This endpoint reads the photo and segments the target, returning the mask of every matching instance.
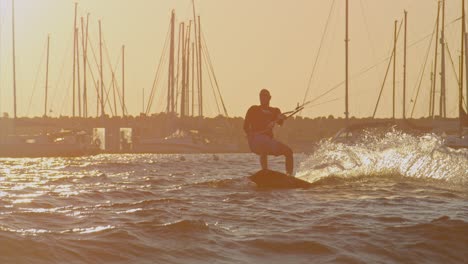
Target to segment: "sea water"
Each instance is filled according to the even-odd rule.
[[[351,145],[323,140],[310,154],[296,154],[296,176],[313,183],[312,188],[283,190],[259,189],[246,177],[258,170],[258,158],[252,154],[197,154],[171,155],[151,154],[129,155],[102,155],[74,158],[0,159],[0,263],[468,263],[468,150],[451,150],[443,145],[441,139],[434,135],[412,136],[394,130],[378,135],[368,132]],[[270,157],[270,168],[284,171],[284,159]]]

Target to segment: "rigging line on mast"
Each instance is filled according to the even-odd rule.
[[[67,46],[65,50],[65,55],[64,53],[62,63],[58,77],[55,82],[55,86],[51,86],[54,87],[60,87],[60,85],[59,85],[62,81],[65,82],[63,71],[64,71],[66,62],[68,62],[66,59],[68,54],[69,54],[71,47],[72,46]],[[57,96],[57,94],[60,89],[54,89],[53,91],[51,103],[49,109],[53,109],[52,106],[53,105]],[[72,38],[70,35],[68,42],[66,43],[70,43],[72,41],[71,38]]]
[[[388,75],[390,67],[392,61],[392,57],[394,59],[396,56],[395,51],[392,47],[392,50],[389,62],[381,88],[379,94],[377,102],[375,107],[374,110],[372,118],[375,118],[376,113],[378,108],[383,91]],[[400,24],[396,38],[396,42],[398,41],[401,30],[403,23],[403,19],[400,23]]]
[[[146,115],[149,114],[151,108],[153,103],[154,97],[156,93],[157,87],[157,85],[159,81],[162,69],[164,65],[166,53],[168,46],[169,41],[169,37],[171,30],[171,25],[169,24],[168,30],[166,36],[166,40],[164,44],[163,50],[159,61],[157,71],[156,69],[155,77],[153,82],[152,87],[147,104],[145,112]]]
[[[352,77],[353,78],[357,77],[380,65],[382,63],[390,59],[392,57],[390,56],[383,59],[377,63],[364,70]],[[408,49],[416,45],[425,40],[433,35],[433,33],[431,33],[424,36],[412,43],[407,46],[408,48]],[[459,18],[454,20],[445,26],[446,28],[450,25],[460,20]]]
[[[168,45],[170,32],[171,32],[171,23],[169,23],[168,30],[166,36],[166,38],[161,56],[158,65],[158,67],[156,71],[155,76],[149,98],[146,108],[145,112],[146,116],[149,112],[152,106],[157,87],[157,83],[159,79],[161,68],[164,60]]]
[[[322,35],[315,61],[313,66],[311,74],[309,78],[307,87],[306,92],[303,99],[303,103],[305,103],[309,94],[312,81],[315,71],[321,52],[321,51],[328,28],[332,13],[333,13],[334,8],[335,4],[335,0],[333,0],[327,19],[326,25]]]
[[[147,103],[147,110],[146,114],[150,114],[148,113],[150,112],[156,96],[158,91],[159,84],[162,77],[166,72],[165,70],[166,68],[167,63],[168,63],[166,59],[167,57],[165,54],[162,58],[162,61],[159,67],[158,65],[158,69],[152,89],[152,92],[150,92],[150,97]],[[161,100],[164,98],[160,97],[159,100]],[[164,53],[167,54],[167,53],[168,52]],[[153,91],[154,88],[154,93]]]
[[[204,60],[205,66],[209,69],[208,74],[209,80],[213,91],[213,95],[215,100],[216,106],[218,110],[218,114],[221,115],[221,110],[219,106],[218,100],[218,96],[220,96],[216,94],[215,85],[219,93],[219,87],[217,83],[216,77],[213,70],[211,63],[209,60],[208,48],[207,48],[203,33],[201,31],[203,43],[202,44],[202,49],[201,49]],[[213,84],[213,78],[214,80],[215,84],[214,86]],[[226,110],[223,104],[224,111]],[[221,100],[222,102],[222,98],[220,98]]]
[[[104,103],[104,106],[105,108],[108,103],[112,116],[115,116],[111,103],[109,102],[110,98],[110,89],[113,88],[114,83],[115,79],[114,76],[110,79],[110,83],[107,87],[107,89],[106,90],[106,85],[104,85],[104,89],[106,97],[105,96],[106,99]],[[112,76],[113,75],[116,73],[115,72],[112,67],[112,66],[108,52],[106,42],[104,36],[103,39],[103,43],[105,54],[106,52],[108,67],[110,68]],[[119,62],[118,60],[116,64],[114,67],[117,68]],[[120,56],[119,59],[120,61]]]
[[[368,40],[370,44],[372,51],[372,56],[375,62],[376,58],[376,55],[375,48],[373,44],[373,42],[370,36],[370,32],[367,19],[365,13],[363,2],[365,0],[360,0],[360,3],[361,11],[366,29]]]
[[[455,66],[452,55],[451,54],[449,47],[448,46],[450,45],[446,45],[446,48],[448,52],[450,61],[451,63],[452,69],[456,80],[458,84],[459,82],[459,78],[457,74],[457,72],[455,68]]]
[[[107,58],[107,62],[113,76],[112,79],[112,81],[115,87],[113,87],[113,92],[115,93],[116,91],[119,101],[121,107],[122,105],[122,96],[121,96],[119,88],[120,88],[118,82],[116,81],[115,74],[117,67],[120,66],[121,59],[121,55],[123,54],[119,54],[117,61],[115,64],[114,68],[112,68],[112,65],[110,59],[108,48],[105,41],[104,42],[104,47],[106,54]],[[110,88],[109,86],[107,93],[108,95],[110,92],[111,86]],[[106,102],[109,102],[109,98],[107,98]],[[115,110],[116,114],[117,116],[117,110]]]
[[[88,67],[89,66],[88,70],[91,74],[93,81],[93,82],[97,95],[98,102],[100,102],[101,98],[106,98],[104,104],[104,109],[109,99],[109,93],[110,87],[107,89],[105,89],[106,85],[103,85],[103,91],[105,91],[105,96],[104,95],[100,95],[99,89],[96,85],[96,81],[95,77],[93,73],[92,65],[90,63],[88,58],[87,61],[86,59]],[[100,70],[100,66],[97,59],[95,50],[94,49],[92,43],[91,37],[88,36],[88,41],[89,47],[91,47],[92,56],[97,67],[99,71]],[[104,37],[102,37],[103,44],[107,57],[108,63],[111,69],[111,72],[113,72],[109,57],[108,50]],[[113,112],[111,108],[111,113],[113,116]],[[104,80],[102,80],[102,84],[104,84]],[[83,53],[82,56],[84,56]]]
[[[413,105],[410,117],[411,118],[413,117],[414,111],[417,101],[422,83],[423,80],[426,67],[432,45],[433,38],[436,30],[437,25],[437,21],[436,23],[434,26],[434,27],[429,45],[427,50],[426,55],[425,61],[422,68],[421,69],[419,78],[418,76],[419,81],[418,88],[413,90],[413,94],[416,89],[416,95],[414,100],[413,101]]]
[[[97,105],[100,105],[101,100],[102,102],[103,95],[100,94],[99,87],[97,84],[96,78],[95,77],[93,73],[93,65],[89,62],[91,61],[88,56],[87,63],[87,64],[89,67],[88,71],[90,72],[93,80],[93,86],[95,87],[96,95],[97,95],[96,102]],[[88,44],[90,44],[89,47],[91,48],[92,58],[94,58],[94,62],[96,67],[97,67],[97,71],[100,71],[100,66],[97,59],[95,50],[94,49],[92,44],[92,40],[90,36],[88,36]]]
[[[459,79],[457,75],[457,71],[456,71],[453,59],[449,48],[447,44],[446,47],[448,52],[452,67],[453,72],[455,76],[457,83],[459,83]],[[465,95],[464,97],[462,93],[462,103],[465,103]]]
[[[220,109],[216,94],[216,92],[213,83],[212,76],[211,72],[208,72],[208,79],[209,79],[213,94],[216,105],[218,112],[218,114],[221,114],[221,109]],[[209,67],[207,59],[206,49],[202,49],[202,55],[205,55],[201,57],[205,58],[204,59],[203,62],[204,62],[206,67]]]
[[[214,70],[213,64],[211,60],[211,56],[210,56],[205,36],[203,32],[201,32],[202,40],[203,40],[202,47],[202,51],[204,50],[206,54],[205,55],[209,64],[210,69],[211,73],[213,76],[216,86],[219,98],[221,102],[221,104],[223,108],[224,113],[226,117],[229,117],[221,92],[219,86]]]
[[[97,86],[97,82],[92,70],[91,69],[91,65],[88,59],[87,61],[87,66],[88,64],[90,71],[89,69],[89,73],[91,73],[91,77],[93,81],[93,85],[95,89],[97,96],[97,102],[98,104],[101,100],[101,96],[102,97],[100,94],[98,84]]]
[[[65,106],[65,105],[69,98],[68,98],[70,90],[72,89],[70,89],[71,87],[72,79],[69,79],[68,84],[66,88],[66,91],[64,101],[63,99],[62,104],[60,108],[59,115],[57,116],[61,116],[62,112],[63,113]]]
[[[210,82],[211,88],[213,92],[213,96],[215,100],[216,106],[216,107],[218,110],[218,114],[222,115],[221,114],[221,110],[219,107],[218,99],[216,95],[216,91],[213,84],[213,72],[211,71],[207,56],[207,51],[208,49],[206,47],[202,46],[202,49],[201,49],[203,61],[204,62],[206,67],[210,69],[210,71],[208,71],[208,80],[210,80]],[[205,41],[204,43],[203,41],[202,45],[204,44],[206,45]],[[204,37],[203,34],[202,37]],[[203,40],[204,42],[204,39]]]
[[[167,98],[168,97],[164,97],[160,94],[161,96],[156,96],[158,95],[158,91],[156,91],[155,94],[156,98],[157,97],[156,102],[156,107],[155,111],[157,111],[157,106],[163,106],[163,108],[161,111],[161,112],[165,112],[164,102]],[[160,75],[160,76],[164,76],[167,72],[166,69],[169,68],[165,66],[169,63],[169,60],[164,60],[162,67],[164,72],[161,74]],[[159,77],[157,83],[159,83],[161,77]],[[154,96],[153,99],[154,101]]]
[[[390,56],[383,59],[377,63],[366,68],[365,68],[359,72],[350,77],[350,81],[364,74],[377,67],[381,64],[389,60],[393,56]],[[345,83],[345,81],[341,81],[341,82],[335,85],[331,88],[322,94],[311,100],[315,101],[320,98],[337,89]],[[428,35],[427,35],[411,44],[407,47],[409,48],[421,42],[432,35],[432,33]]]
[[[104,106],[109,103],[109,107],[111,111],[111,113],[114,117],[114,111],[112,110],[112,106],[110,102],[110,96],[109,96],[111,88],[113,88],[113,90],[114,94],[117,86],[117,91],[120,101],[120,94],[118,93],[118,89],[115,77],[115,69],[119,66],[120,56],[119,59],[115,65],[113,70],[112,65],[109,65],[111,70],[112,78],[108,87],[105,91],[106,91],[106,100],[104,104]],[[113,109],[115,110],[115,115],[117,115],[117,109]],[[106,47],[105,48],[106,50]]]
[[[37,87],[37,83],[39,78],[39,74],[41,73],[41,67],[44,61],[45,54],[47,50],[47,44],[46,44],[40,59],[40,61],[36,72],[34,84],[32,93],[31,94],[28,106],[26,113],[26,116],[28,116],[31,108],[34,95],[35,92]]]

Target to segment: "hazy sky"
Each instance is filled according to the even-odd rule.
[[[321,38],[331,8],[334,3],[328,28],[312,82],[309,99],[315,98],[344,80],[344,56],[345,0],[195,0],[197,12],[201,17],[202,29],[226,105],[231,116],[243,116],[250,105],[258,103],[258,91],[263,88],[269,88],[273,96],[271,104],[287,111],[303,100],[317,55]],[[435,23],[437,7],[437,0],[350,0],[350,76],[357,76],[350,81],[350,115],[360,117],[371,116],[381,87],[388,61],[384,61],[392,50],[394,20],[402,21],[404,9],[408,10],[408,44],[412,45],[408,50],[408,101],[413,98],[430,39]],[[151,89],[169,25],[171,10],[175,9],[177,22],[192,20],[192,0],[79,0],[78,17],[90,15],[90,41],[98,59],[98,19],[102,20],[103,38],[108,51],[104,58],[104,79],[107,86],[111,80],[109,63],[115,67],[119,85],[121,76],[121,46],[126,45],[126,90],[128,112],[134,115],[142,111],[142,89],[148,95]],[[49,107],[53,116],[71,114],[71,93],[74,1],[62,0],[16,0],[16,36],[18,116],[37,116],[43,114],[45,78],[45,58],[47,35],[51,35],[51,45],[49,83]],[[0,111],[12,113],[12,67],[11,0],[0,0]],[[457,116],[457,90],[453,68],[458,69],[458,57],[460,53],[460,22],[450,23],[460,16],[461,1],[446,1],[446,38],[454,63],[453,67],[447,54],[448,104],[448,115]],[[316,101],[317,106],[309,108],[303,114],[311,117],[332,115],[344,116],[344,85]],[[434,52],[432,47],[414,116],[427,115],[430,81],[430,66],[434,59]],[[397,58],[397,116],[401,116],[401,92],[403,80],[403,32],[401,32]],[[163,70],[151,112],[165,111],[167,77],[167,69]],[[392,72],[390,72],[377,116],[382,117],[391,116]],[[209,116],[218,115],[211,88],[206,78],[205,83],[205,114]],[[90,98],[88,111],[92,115],[96,114],[95,100]],[[90,57],[94,76],[99,74],[94,59]],[[95,95],[91,80],[88,85],[90,97]],[[374,64],[379,66],[363,74],[358,74]],[[411,109],[412,105],[409,101],[406,108]],[[88,56],[93,57],[90,49]]]

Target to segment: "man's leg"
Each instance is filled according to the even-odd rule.
[[[285,156],[285,162],[286,174],[290,175],[291,177],[293,174],[294,166],[293,153],[292,149],[286,145],[278,141],[274,140],[273,139],[272,145],[273,143],[273,151],[275,156]]]
[[[267,170],[268,168],[268,156],[263,154],[261,155],[260,156],[260,162],[262,169],[263,170]]]
[[[288,148],[284,154],[285,156],[285,162],[286,172],[289,176],[293,176],[294,162],[293,158],[293,154],[292,150],[288,147],[286,148]]]

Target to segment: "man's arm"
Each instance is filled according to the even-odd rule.
[[[283,125],[285,117],[286,116],[282,114],[280,109],[278,108],[276,108],[277,112],[276,119],[277,121],[276,122],[281,126]]]
[[[250,107],[246,114],[244,122],[244,124],[243,128],[246,134],[247,134],[248,136],[251,131],[251,119],[252,111],[252,107]]]

